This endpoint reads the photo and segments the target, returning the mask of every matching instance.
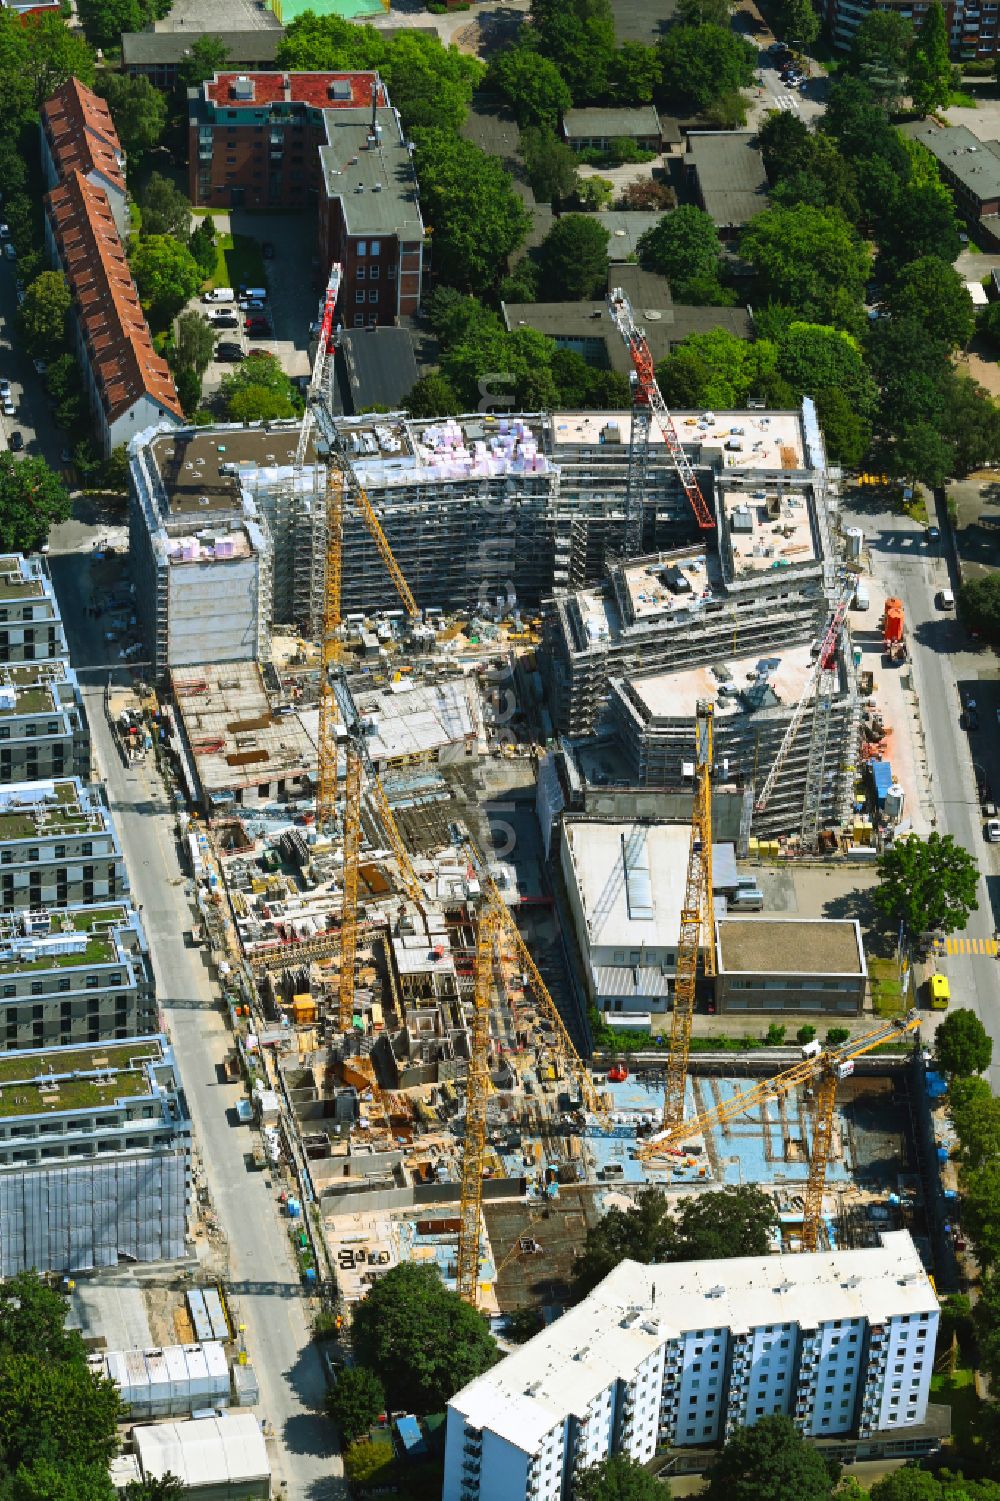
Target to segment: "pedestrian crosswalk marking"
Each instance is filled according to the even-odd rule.
[[[980,955],[996,957],[1000,946],[995,939],[948,937],[943,943],[939,942],[936,947],[937,953],[956,956],[963,955]]]

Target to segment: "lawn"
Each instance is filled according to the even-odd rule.
[[[953,1376],[944,1372],[934,1373],[931,1382],[931,1395],[934,1400],[950,1406],[952,1414],[952,1437],[956,1447],[966,1453],[973,1448],[974,1440],[974,1421],[981,1402],[975,1391],[974,1376],[970,1368],[958,1367]]]
[[[870,957],[869,964],[873,1009],[876,1016],[882,1018],[890,1018],[901,1014],[905,1008],[896,960],[889,958],[878,958]]]
[[[210,285],[237,288],[242,284],[267,287],[264,262],[259,242],[248,236],[227,232],[218,236],[216,242],[216,271]]]

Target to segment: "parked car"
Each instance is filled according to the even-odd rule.
[[[12,398],[9,394],[4,394],[0,399],[0,407],[5,416],[14,416],[16,411],[15,405]]]
[[[949,587],[938,591],[936,597],[937,608],[948,611],[955,609],[955,597],[953,592]]]
[[[248,284],[241,284],[239,288],[239,299],[264,304],[267,300],[267,289],[262,287]]]
[[[38,359],[33,359],[33,366],[36,373],[40,376],[44,376],[47,371],[47,364],[44,360]]]
[[[247,318],[245,326],[248,334],[253,333],[259,335],[266,335],[270,333],[270,325],[267,319],[260,315],[255,315]]]
[[[965,710],[960,717],[960,727],[971,732],[979,730],[979,721],[978,712],[974,706]]]
[[[233,308],[211,308],[207,314],[207,321],[213,326],[238,326],[238,316]]]
[[[4,243],[4,253],[7,259],[11,261],[16,261],[16,251],[14,246],[9,240]]]
[[[236,299],[236,295],[233,289],[229,287],[217,287],[204,293],[201,300],[207,304],[216,304],[233,303]]]
[[[928,542],[936,542],[940,540],[940,531],[938,527],[934,525],[929,525],[926,529],[926,538]]]
[[[1000,819],[993,819],[988,821],[985,827],[985,834],[988,842],[1000,842]]]
[[[14,452],[18,452],[22,450],[24,445],[23,440],[23,436],[20,431],[15,430],[10,433],[9,444],[10,450]]]
[[[216,346],[216,359],[223,362],[241,362],[245,357],[244,351],[239,344],[224,342]]]
[[[2,378],[4,379],[0,379],[0,399],[11,394],[11,385],[8,379]]]
[[[260,314],[266,312],[266,303],[258,299],[240,298],[240,305],[246,314]]]

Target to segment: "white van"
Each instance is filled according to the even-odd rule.
[[[856,584],[853,601],[854,608],[863,611],[867,610],[870,605],[870,599],[867,584],[864,580],[859,579]]]
[[[236,301],[236,295],[232,287],[217,287],[204,293],[201,300],[207,304],[213,304],[232,303]]]

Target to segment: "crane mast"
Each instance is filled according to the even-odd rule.
[[[482,1186],[489,1087],[490,1003],[493,969],[493,951],[497,928],[495,917],[490,910],[481,910],[478,916],[470,1056],[468,1067],[464,1143],[461,1172],[460,1227],[458,1247],[457,1290],[464,1301],[475,1307],[478,1289]]]
[[[696,989],[698,964],[703,926],[707,926],[706,972],[714,973],[711,927],[712,913],[712,877],[711,778],[713,755],[713,704],[700,699],[696,711],[697,749],[694,798],[684,900],[681,917],[663,1116],[665,1126],[682,1122]]]
[[[609,313],[629,352],[633,367],[633,422],[630,446],[626,503],[626,551],[640,551],[642,534],[642,519],[651,422],[654,416],[663,436],[669,458],[677,473],[700,529],[709,530],[715,526],[715,520],[701,490],[696,474],[685,452],[673,418],[658,385],[652,355],[643,329],[636,325],[630,303],[621,288],[612,288],[607,297]]]

